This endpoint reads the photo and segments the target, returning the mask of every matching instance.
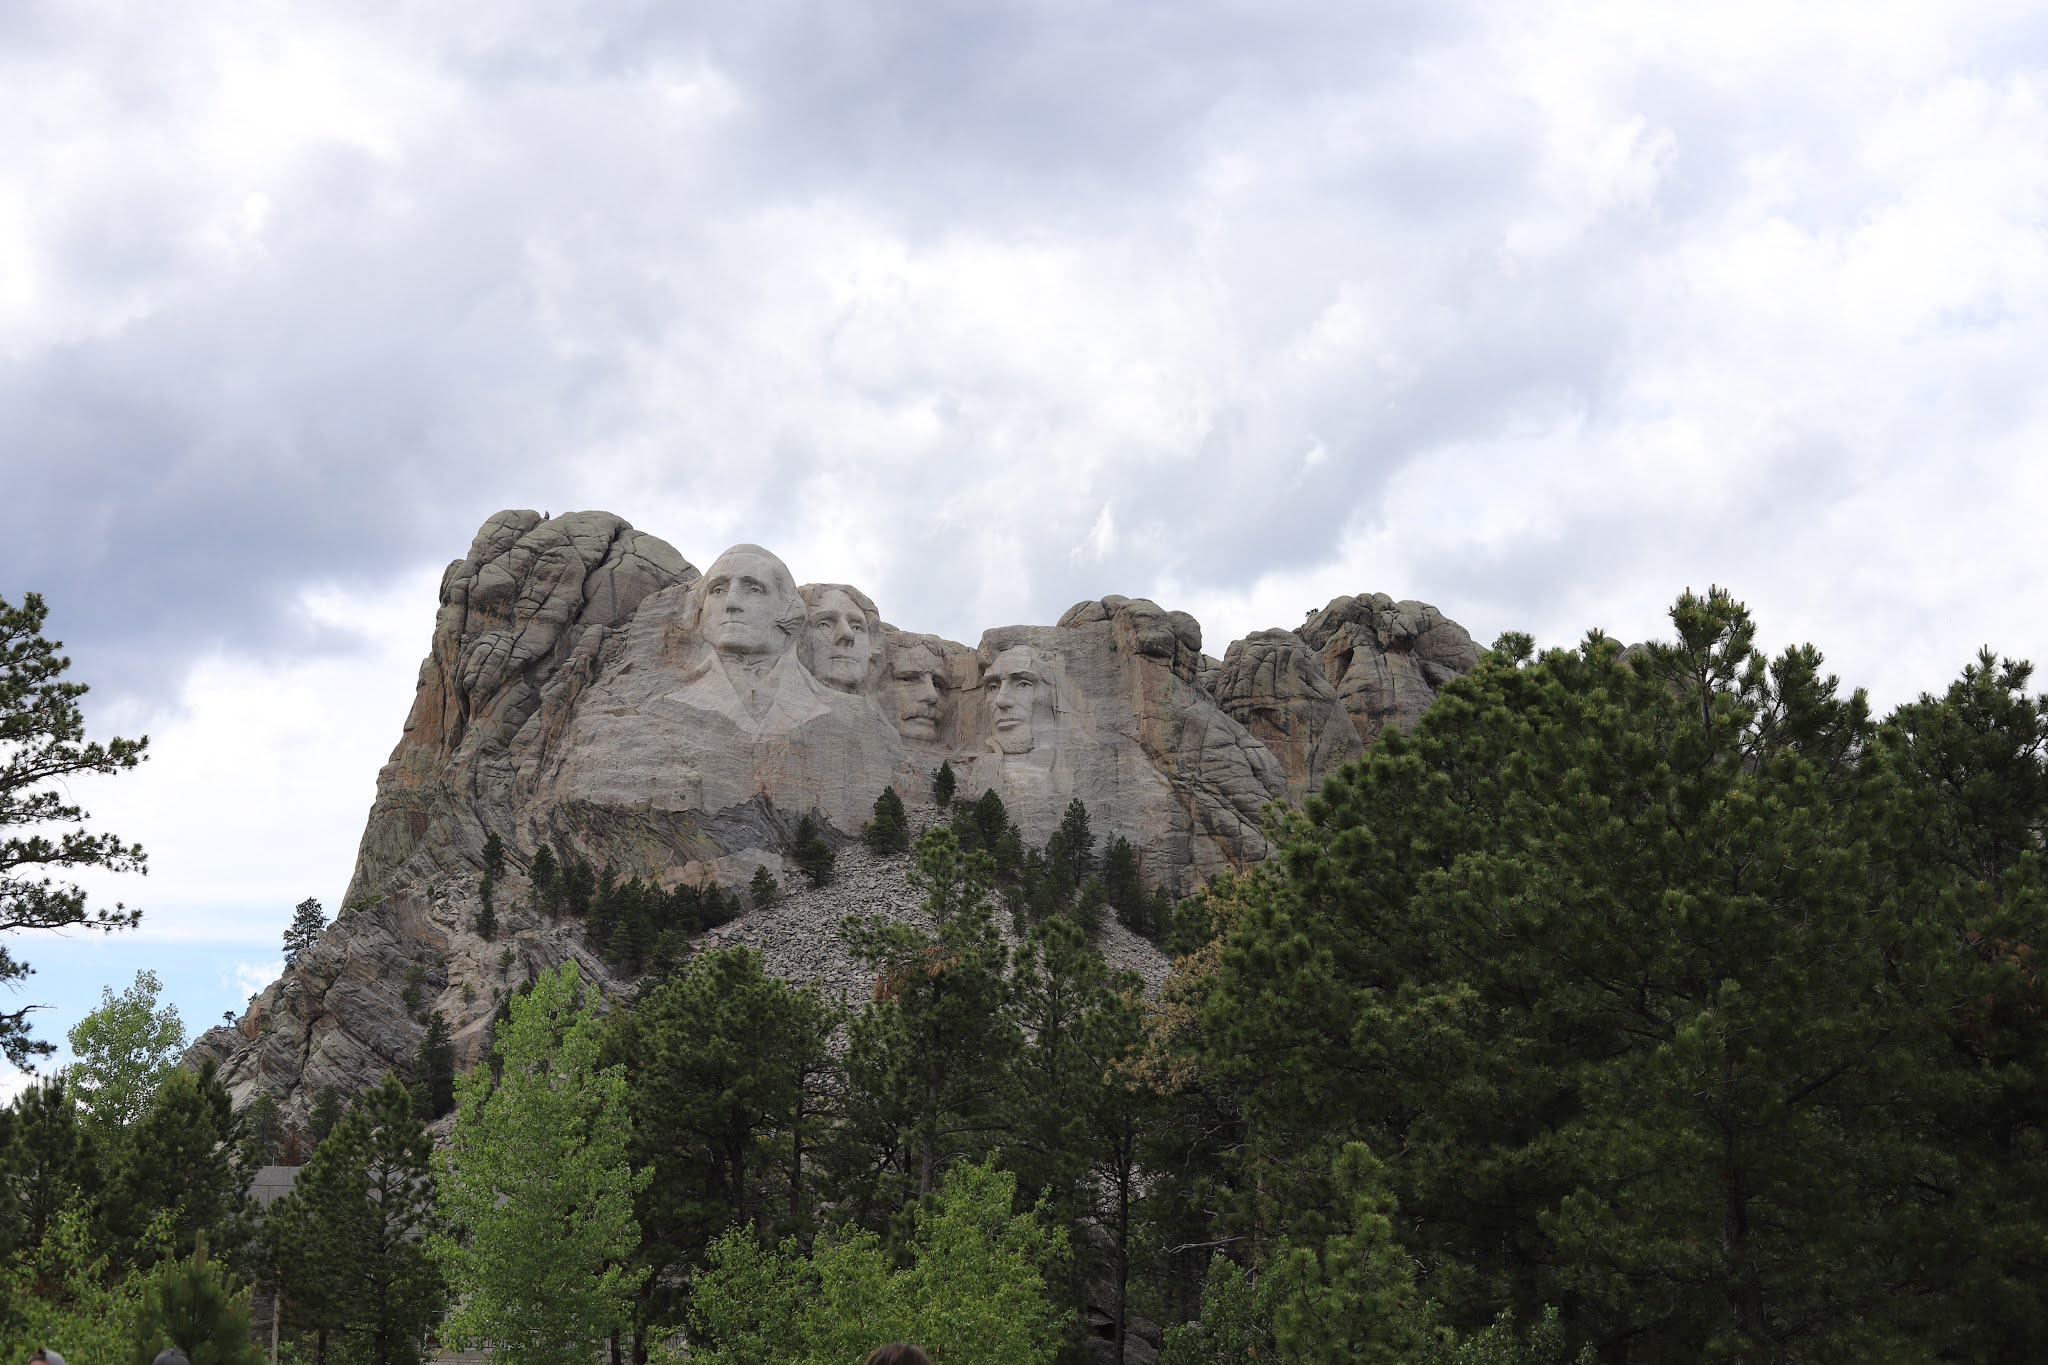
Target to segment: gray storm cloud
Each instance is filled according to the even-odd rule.
[[[2027,375],[2048,292],[2032,204],[2048,184],[2038,21],[1992,10],[1888,25],[1853,11],[1605,21],[1565,7],[1246,5],[313,6],[266,18],[205,2],[176,9],[10,6],[0,50],[0,421],[9,490],[0,595],[45,591],[83,671],[110,689],[160,700],[209,651],[284,658],[360,646],[296,608],[311,589],[371,592],[457,553],[496,507],[609,507],[701,560],[734,538],[771,544],[805,577],[860,582],[901,625],[963,636],[1107,591],[1176,593],[1217,631],[1292,622],[1306,593],[1379,589],[1433,598],[1476,629],[1645,629],[1680,587],[1722,581],[1909,690],[1936,685],[1982,637],[2026,649],[2041,591],[1970,563],[1973,547],[2021,544],[2045,412]],[[1925,678],[1862,636],[1953,603]]]

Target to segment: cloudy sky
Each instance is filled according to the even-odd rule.
[[[21,943],[53,1038],[109,983],[154,965],[194,1026],[268,980],[291,903],[339,900],[379,764],[396,738],[430,629],[438,571],[497,508],[611,509],[702,563],[743,538],[780,550],[800,578],[861,583],[897,625],[965,638],[1115,590],[1194,611],[1212,648],[1351,591],[1431,600],[1485,641],[1511,627],[1560,644],[1595,626],[1640,639],[1682,588],[1727,584],[1752,605],[1773,645],[1811,639],[1883,705],[1941,685],[1982,645],[2048,661],[2048,588],[2036,530],[2048,501],[2048,15],[2038,3],[1462,4],[1455,0],[763,1],[742,5],[504,0],[329,4],[0,0],[0,598],[43,592],[101,731],[152,736],[144,772],[77,790],[103,824],[150,847],[151,876],[104,892],[146,907],[138,935]]]

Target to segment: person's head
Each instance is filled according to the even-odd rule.
[[[789,648],[808,615],[788,570],[779,558],[758,546],[743,543],[726,550],[712,565],[701,584],[701,627],[705,637],[721,655],[778,655]]]
[[[930,1358],[920,1347],[906,1343],[893,1343],[876,1348],[865,1357],[862,1365],[932,1365]]]
[[[927,644],[917,641],[896,652],[890,661],[889,674],[894,716],[899,730],[906,738],[933,741],[938,739],[946,674],[944,659]]]
[[[158,1353],[154,1359],[153,1365],[191,1365],[187,1356],[180,1348],[170,1347]]]
[[[880,618],[872,600],[855,588],[837,584],[812,584],[799,590],[809,610],[801,657],[813,675],[830,688],[849,693],[865,691],[879,646]]]
[[[1057,713],[1050,667],[1031,646],[1020,644],[1002,650],[988,664],[983,683],[990,689],[996,744],[1002,753],[1015,755],[1030,752]]]
[[[38,1347],[30,1358],[32,1365],[38,1362],[44,1362],[48,1365],[66,1365],[64,1357],[53,1349]]]

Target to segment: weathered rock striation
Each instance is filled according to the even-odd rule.
[[[353,1091],[413,1062],[428,1008],[450,1020],[462,1061],[480,1056],[500,997],[534,972],[573,956],[605,991],[631,989],[582,945],[577,924],[548,922],[528,905],[524,866],[540,845],[656,884],[742,884],[761,865],[792,885],[786,854],[805,816],[837,845],[850,846],[883,787],[893,785],[928,823],[941,813],[919,807],[941,762],[952,762],[965,798],[995,789],[1030,842],[1046,839],[1072,799],[1085,801],[1098,837],[1129,839],[1147,879],[1179,893],[1267,855],[1261,809],[1302,796],[1389,726],[1410,726],[1443,685],[1479,660],[1470,635],[1428,605],[1375,595],[1336,598],[1297,630],[1260,631],[1209,657],[1194,617],[1114,594],[1072,606],[1055,625],[993,628],[973,647],[887,625],[874,602],[851,584],[800,584],[777,556],[755,545],[732,546],[701,572],[670,546],[605,512],[495,514],[443,579],[433,638],[401,740],[381,773],[342,913],[324,939],[232,1025],[207,1033],[194,1050],[217,1058],[239,1099],[262,1090],[302,1115],[322,1084]],[[712,940],[756,943],[777,972],[855,987],[832,929],[845,912],[916,913],[899,865],[850,848],[852,874],[712,931]],[[473,932],[483,846],[496,833],[510,854],[495,942]],[[1135,939],[1117,951],[1157,978],[1157,951]]]

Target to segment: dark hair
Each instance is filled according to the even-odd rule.
[[[905,1343],[893,1343],[878,1347],[865,1358],[862,1365],[932,1365],[930,1357],[920,1347]]]
[[[185,1352],[174,1346],[158,1353],[154,1360],[153,1365],[191,1365]]]

